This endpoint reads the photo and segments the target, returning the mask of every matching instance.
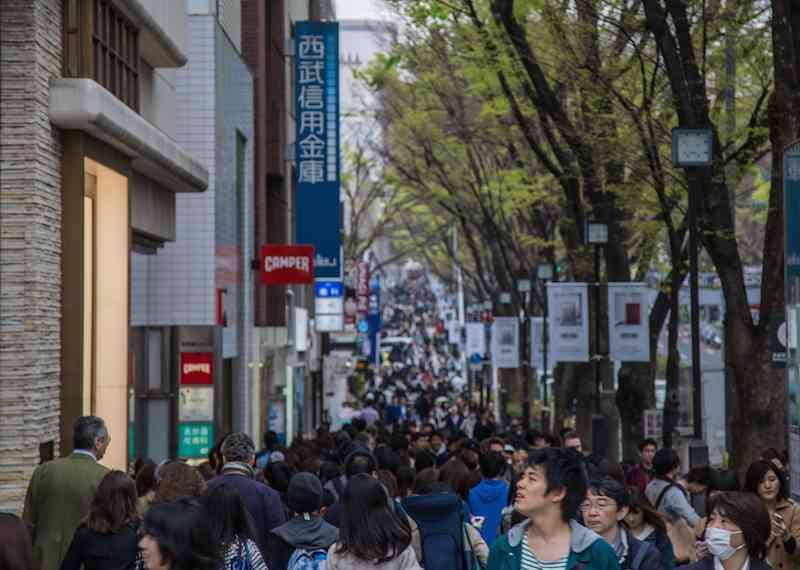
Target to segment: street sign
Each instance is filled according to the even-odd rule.
[[[470,355],[469,360],[470,358],[470,363],[475,364],[481,364],[483,359],[481,355],[476,353]]]
[[[214,444],[214,427],[212,422],[179,422],[179,429],[178,456],[184,458],[202,458],[207,457],[209,450]]]
[[[787,359],[787,347],[788,343],[787,334],[787,325],[785,316],[779,313],[773,315],[770,321],[770,333],[769,337],[771,356],[771,364],[773,368],[785,368]]]
[[[344,311],[344,287],[341,281],[317,281],[315,284],[315,311],[316,315],[324,314],[325,315],[343,315]]]
[[[369,326],[368,322],[364,319],[362,319],[358,321],[358,331],[363,334],[366,334],[369,330]]]
[[[338,332],[344,330],[344,314],[317,314],[314,319],[316,331],[319,332]]]

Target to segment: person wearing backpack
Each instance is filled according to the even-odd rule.
[[[363,472],[350,478],[343,494],[341,506],[339,539],[329,549],[326,570],[422,570],[412,546],[412,531],[407,519],[396,512],[385,489],[379,480]]]
[[[504,457],[498,453],[490,451],[481,455],[479,461],[482,481],[469,491],[468,505],[470,514],[474,517],[483,517],[483,522],[480,527],[480,533],[484,541],[491,546],[497,537],[499,532],[503,509],[508,505],[509,486],[503,477],[506,467],[506,463]]]
[[[221,570],[267,570],[262,554],[254,539],[256,538],[252,521],[238,490],[230,484],[221,484],[212,489],[202,500],[211,524],[213,543],[220,545],[220,555],[224,562]]]
[[[533,449],[528,458],[528,465],[519,480],[515,497],[515,509],[527,518],[497,540],[491,548],[487,570],[524,570],[545,567],[549,570],[619,570],[618,559],[612,547],[593,531],[584,527],[574,520],[586,495],[587,483],[582,458],[572,451],[560,448]]]
[[[296,514],[291,520],[270,532],[267,541],[267,557],[270,570],[325,570],[330,546],[336,542],[339,533],[337,528],[324,521],[320,514],[323,498],[323,488],[319,479],[313,473],[301,472],[294,475],[290,481],[287,497],[288,508]]]
[[[629,511],[630,505],[629,495],[621,483],[609,477],[590,482],[586,498],[580,506],[584,524],[597,533],[613,547],[619,559],[620,567],[624,570],[661,570],[661,557],[657,548],[650,544],[636,539],[623,522]]]
[[[693,529],[701,519],[689,502],[686,490],[676,482],[680,473],[681,463],[677,452],[671,449],[663,448],[656,453],[653,460],[653,469],[655,477],[647,486],[645,493],[648,499],[659,513],[670,515],[674,514],[685,520]]]

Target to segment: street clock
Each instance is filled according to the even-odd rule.
[[[704,167],[711,166],[713,159],[713,132],[709,129],[695,129],[675,128],[672,132],[672,157],[674,166],[681,167]]]

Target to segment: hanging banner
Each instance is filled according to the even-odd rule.
[[[530,342],[531,366],[540,371],[544,370],[544,317],[532,317],[530,320]],[[548,368],[552,368],[555,363],[553,357],[552,344],[548,344],[548,360],[547,364]]]
[[[313,245],[315,252],[313,266],[315,278],[342,278],[340,231],[339,80],[339,23],[302,21],[295,24],[295,88],[296,134],[295,152],[296,160],[296,201],[297,207],[296,242]]]
[[[609,336],[610,358],[615,361],[622,362],[650,362],[650,355],[648,305],[648,288],[640,283],[608,283]]]
[[[548,291],[549,327],[550,353],[553,359],[553,365],[557,362],[589,362],[589,320],[586,283],[563,283],[547,282]]]
[[[465,324],[466,334],[466,345],[465,352],[469,357],[476,353],[482,357],[486,352],[485,331],[483,323],[474,322],[470,322]]]
[[[505,368],[518,368],[520,364],[519,361],[519,320],[515,317],[496,317],[492,325],[492,340],[491,349],[493,366],[498,369]]]

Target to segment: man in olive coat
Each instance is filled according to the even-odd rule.
[[[27,491],[23,517],[32,532],[35,565],[42,570],[58,570],[81,520],[87,515],[98,485],[109,470],[97,462],[103,457],[110,442],[110,437],[103,420],[95,416],[82,416],[75,421],[73,433],[73,453],[69,456],[45,463],[37,467],[33,474]]]

